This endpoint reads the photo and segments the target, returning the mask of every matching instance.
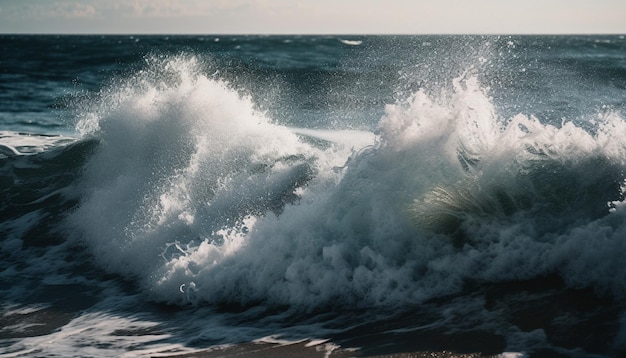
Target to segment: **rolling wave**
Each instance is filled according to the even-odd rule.
[[[623,295],[625,273],[617,258],[605,252],[622,250],[625,148],[623,119],[611,113],[598,118],[593,133],[566,121],[560,126],[547,125],[521,114],[509,119],[499,118],[489,97],[471,73],[454,80],[452,88],[434,98],[419,90],[406,100],[388,106],[375,134],[295,129],[276,124],[225,83],[197,72],[193,59],[177,58],[157,65],[163,69],[143,71],[100,100],[101,110],[88,113],[80,125],[86,138],[97,138],[99,144],[75,187],[81,205],[66,220],[66,229],[87,246],[102,268],[134,279],[157,301],[180,304],[190,303],[285,304],[306,309],[328,305],[401,305],[459,291],[467,280],[492,281],[523,279],[557,273],[568,283]],[[166,81],[151,74],[167,72]]]

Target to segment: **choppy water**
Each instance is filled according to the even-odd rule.
[[[626,158],[626,41],[623,36],[416,36],[306,37],[92,36],[5,36],[0,36],[0,236],[0,352],[12,356],[135,356],[191,352],[221,345],[276,339],[328,339],[322,349],[355,348],[360,355],[436,350],[491,353],[516,352],[527,355],[617,356],[626,352],[623,298],[626,294],[626,211],[624,203]]]

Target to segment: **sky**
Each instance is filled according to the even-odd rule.
[[[42,33],[133,34],[475,34],[582,34],[601,33],[626,34],[626,0],[298,0],[54,0],[0,0],[0,33]]]

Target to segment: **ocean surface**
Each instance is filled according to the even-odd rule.
[[[80,36],[0,35],[0,355],[10,357],[55,357],[168,356],[180,354],[236,354],[262,346],[296,345],[327,356],[341,353],[359,356],[413,352],[475,353],[513,357],[614,357],[626,355],[626,39],[622,36]]]

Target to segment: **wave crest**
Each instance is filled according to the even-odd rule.
[[[606,250],[622,251],[624,234],[623,185],[626,154],[623,119],[613,114],[597,119],[593,132],[566,122],[557,127],[521,114],[507,121],[498,117],[491,98],[470,73],[454,80],[451,89],[435,97],[419,90],[407,100],[387,106],[376,136],[362,133],[350,140],[337,138],[355,132],[294,129],[274,123],[224,82],[201,73],[194,61],[177,58],[157,63],[102,95],[101,104],[81,122],[86,134],[97,137],[100,146],[84,168],[83,180],[77,189],[84,198],[67,223],[89,247],[100,264],[109,270],[137,279],[155,300],[173,303],[284,304],[305,310],[327,305],[401,305],[459,291],[467,280],[485,281],[523,279],[557,272],[570,284],[591,286],[626,295],[626,272],[615,255],[606,255]]]

